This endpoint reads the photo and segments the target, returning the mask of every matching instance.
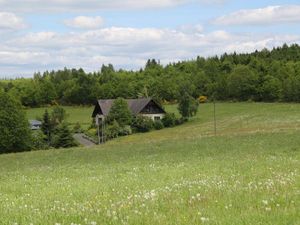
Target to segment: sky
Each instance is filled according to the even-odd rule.
[[[35,72],[68,68],[82,68],[88,72],[97,71],[101,68],[102,64],[112,64],[118,69],[137,70],[143,67],[148,58],[158,59],[162,64],[193,59],[199,55],[205,57],[235,52],[241,53],[275,47],[284,44],[300,43],[300,0],[204,0],[46,0],[0,0],[0,78],[32,77]]]

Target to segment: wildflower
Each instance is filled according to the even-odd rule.
[[[262,202],[264,205],[268,205],[268,201],[267,200],[263,200]]]
[[[209,220],[209,218],[203,217],[201,217],[200,219],[204,224],[204,222],[208,222]]]

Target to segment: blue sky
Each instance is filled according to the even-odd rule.
[[[98,70],[102,64],[113,63],[116,68],[133,69],[142,68],[148,58],[160,59],[163,64],[176,61],[192,59],[199,55],[207,57],[226,52],[250,52],[257,49],[270,48],[287,43],[300,43],[300,2],[295,0],[282,1],[268,0],[239,1],[233,0],[131,0],[51,0],[46,1],[36,0],[25,0],[21,2],[17,0],[0,0],[0,78],[31,76],[35,72],[62,68],[67,67],[83,68],[88,71]]]

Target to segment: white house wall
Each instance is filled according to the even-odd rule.
[[[150,118],[154,121],[155,121],[155,118],[158,117],[161,119],[163,119],[165,115],[166,114],[139,114],[142,116]]]
[[[161,119],[163,119],[165,115],[166,114],[139,114],[139,115],[150,118],[151,119],[154,121],[155,121],[155,118],[158,117]],[[105,116],[101,115],[98,114],[95,118],[96,125],[99,125],[99,119],[105,120]]]

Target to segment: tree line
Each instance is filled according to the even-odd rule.
[[[208,58],[198,57],[194,60],[171,63],[165,66],[161,65],[158,60],[152,59],[147,61],[145,68],[135,71],[115,70],[112,64],[103,65],[99,72],[87,73],[82,69],[66,69],[55,71],[47,71],[43,73],[35,73],[32,79],[20,79],[0,81],[0,89],[19,99],[24,106],[33,107],[58,103],[65,105],[80,105],[93,104],[96,99],[135,98],[146,96],[151,96],[159,100],[171,102],[177,100],[182,86],[187,87],[189,94],[195,98],[206,96],[224,101],[246,101],[250,100],[268,102],[280,101],[287,102],[300,102],[300,45],[294,44],[289,46],[285,45],[270,50],[266,49],[247,54],[226,54]]]

